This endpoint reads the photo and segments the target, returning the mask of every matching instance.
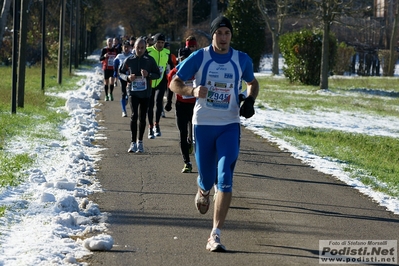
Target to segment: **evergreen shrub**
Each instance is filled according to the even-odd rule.
[[[308,29],[304,29],[297,32],[286,33],[280,37],[280,49],[281,53],[284,58],[286,66],[283,67],[283,74],[292,82],[299,82],[306,85],[312,85],[317,86],[320,82],[320,77],[322,53],[322,32],[318,31],[313,31]],[[336,41],[333,35],[330,33],[329,54],[329,70],[331,71],[335,61],[336,47]]]

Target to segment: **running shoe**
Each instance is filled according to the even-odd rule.
[[[184,167],[181,172],[184,173],[191,173],[192,171],[192,164],[190,163],[188,163],[184,165]]]
[[[148,139],[154,139],[155,137],[153,128],[149,128],[148,133]]]
[[[114,100],[113,95],[114,94],[109,94],[109,97],[112,102]]]
[[[162,118],[166,118],[165,112],[163,110],[161,114]]]
[[[160,127],[159,125],[156,125],[154,131],[156,137],[157,137],[161,136],[161,132]]]
[[[109,101],[109,96],[107,94],[105,97],[105,101]]]
[[[214,234],[209,237],[206,247],[207,250],[213,252],[225,252],[226,250],[225,246],[220,243],[220,236],[216,234]]]
[[[122,112],[122,117],[127,117],[127,113],[126,112]]]
[[[144,142],[140,141],[138,143],[137,151],[135,152],[139,153],[143,153],[144,152],[144,148],[143,143]]]
[[[133,153],[137,152],[138,149],[137,144],[136,142],[132,142],[129,149],[128,150],[129,153]]]
[[[201,214],[205,214],[208,210],[210,205],[209,194],[210,194],[208,190],[207,194],[204,194],[201,189],[198,189],[198,191],[195,198],[195,204],[197,209]]]

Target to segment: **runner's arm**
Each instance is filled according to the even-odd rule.
[[[257,98],[259,91],[259,84],[256,78],[254,78],[251,82],[247,82],[247,97],[251,96],[255,99],[254,100]]]
[[[194,90],[194,88],[192,87],[186,86],[183,80],[181,80],[177,75],[171,80],[170,85],[170,90],[174,92],[175,93],[182,95],[189,95],[193,96]]]
[[[100,61],[103,61],[105,58],[106,53],[107,55],[107,50],[106,49],[102,49],[102,51],[100,57]]]

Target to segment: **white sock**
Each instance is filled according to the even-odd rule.
[[[213,228],[211,232],[211,236],[214,235],[218,235],[220,238],[221,230],[218,228]]]

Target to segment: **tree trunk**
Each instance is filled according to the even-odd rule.
[[[279,45],[279,38],[283,29],[284,18],[288,13],[288,6],[292,3],[289,1],[274,1],[278,7],[276,17],[277,15],[277,19],[273,20],[269,17],[268,13],[268,9],[266,7],[266,0],[257,0],[257,4],[260,11],[262,15],[263,19],[266,23],[267,27],[270,31],[272,35],[272,56],[273,60],[272,65],[272,74],[277,75],[279,74],[279,58],[280,54]]]
[[[272,74],[274,75],[278,75],[279,73],[279,57],[280,53],[279,46],[279,35],[274,32],[272,32],[272,39],[273,43],[272,45],[273,53],[272,58],[273,56],[272,69]]]
[[[10,9],[11,3],[13,1],[9,0],[4,0],[3,5],[2,12],[1,10],[0,25],[0,41],[3,40],[4,33],[7,21],[7,17]],[[2,43],[1,41],[0,42],[0,47],[1,49]]]
[[[328,82],[329,62],[329,37],[330,27],[328,21],[324,21],[323,24],[323,30],[322,51],[322,59],[321,63],[320,80],[320,89],[323,90],[328,89]]]
[[[393,76],[394,74],[394,70],[397,59],[396,45],[396,41],[398,33],[399,19],[399,3],[396,3],[396,13],[394,18],[394,22],[393,24],[391,37],[390,42],[390,51],[389,60],[388,71],[387,76]]]

